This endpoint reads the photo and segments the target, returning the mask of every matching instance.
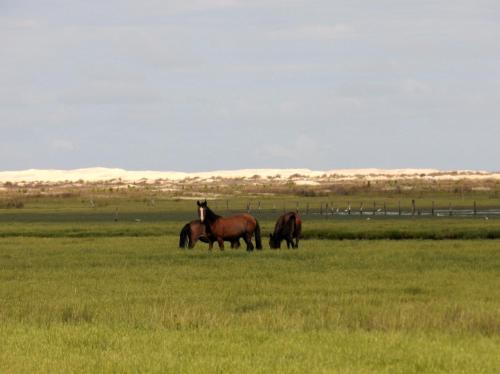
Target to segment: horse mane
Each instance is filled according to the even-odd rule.
[[[212,221],[214,221],[220,218],[222,218],[222,216],[218,215],[207,206],[206,207],[206,219]]]

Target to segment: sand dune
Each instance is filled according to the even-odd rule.
[[[292,179],[302,181],[323,179],[327,177],[346,180],[355,178],[374,179],[423,178],[442,179],[500,179],[500,173],[469,170],[445,171],[434,169],[346,169],[319,171],[304,169],[257,169],[223,170],[203,172],[148,171],[131,171],[115,168],[94,167],[90,168],[67,170],[49,170],[33,169],[18,171],[6,171],[0,172],[0,182],[61,182],[65,181],[76,182],[80,180],[91,182],[116,180],[120,179],[125,182],[148,181],[152,182],[159,179],[174,181],[183,180],[187,178],[197,178],[205,180],[214,180],[218,178],[245,178],[249,179],[258,177],[262,178]]]

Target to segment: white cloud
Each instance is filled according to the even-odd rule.
[[[252,162],[270,163],[275,159],[292,168],[303,159],[313,168],[330,168],[326,143],[332,144],[332,152],[348,165],[364,166],[364,162],[382,162],[373,166],[407,166],[412,161],[444,168],[477,166],[492,169],[497,158],[472,155],[469,165],[451,164],[449,160],[463,160],[462,153],[451,147],[447,159],[428,152],[408,153],[416,138],[439,150],[444,133],[450,143],[477,145],[497,152],[500,90],[500,27],[496,15],[500,14],[500,3],[488,0],[456,0],[452,6],[444,0],[421,2],[374,1],[237,0],[135,1],[129,0],[100,2],[52,0],[48,2],[7,1],[7,9],[0,18],[0,128],[13,149],[30,149],[2,159],[5,164],[29,167],[31,163],[85,164],[91,160],[105,165],[115,161],[116,148],[127,149],[120,159],[124,167],[149,167],[187,169],[212,168],[215,161],[218,168],[252,166]],[[234,156],[225,161],[199,153],[192,141],[208,128],[217,129],[213,142],[229,148]],[[62,160],[46,157],[56,149],[76,150],[70,139],[78,139],[78,150]],[[248,144],[264,144],[251,160],[239,151]],[[359,144],[369,146],[375,143],[382,149],[391,148],[391,152],[367,153]],[[148,156],[140,151],[147,141]],[[150,133],[143,137],[145,126]]]

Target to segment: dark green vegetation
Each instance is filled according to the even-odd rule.
[[[65,197],[26,199],[22,208],[0,209],[0,372],[336,372],[499,372],[500,361],[500,241],[482,239],[499,237],[500,220],[492,218],[415,217],[391,218],[380,216],[326,218],[315,215],[304,216],[304,239],[299,250],[274,251],[266,249],[249,253],[243,250],[207,251],[207,246],[199,243],[194,251],[177,249],[178,233],[183,223],[196,217],[194,201],[159,199],[94,199],[92,208],[87,199]],[[265,201],[278,206],[256,212],[267,236],[283,200],[294,204],[294,197]],[[466,238],[471,240],[383,240],[379,238]],[[231,206],[244,208],[247,199],[231,199]],[[225,215],[224,200],[218,200],[218,211]],[[378,240],[334,240],[330,239],[370,238]]]

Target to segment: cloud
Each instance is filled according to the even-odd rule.
[[[324,39],[328,40],[334,39],[338,39],[354,35],[354,31],[351,26],[344,24],[338,24],[334,25],[308,25],[292,28],[281,29],[272,31],[268,34],[272,37],[279,39]]]
[[[322,148],[318,142],[307,134],[300,134],[291,136],[283,135],[287,140],[287,144],[285,145],[277,143],[278,144],[272,144],[268,143],[258,147],[257,152],[260,158],[268,162],[284,161],[293,163],[295,165],[302,163],[312,153],[316,154],[320,153]]]
[[[307,165],[312,168],[330,168],[332,160],[344,162],[343,166],[406,166],[420,163],[449,169],[454,153],[457,166],[493,168],[496,158],[473,154],[468,165],[457,147],[447,149],[448,158],[424,150],[441,148],[442,141],[497,150],[500,86],[498,2],[458,0],[451,6],[444,0],[428,2],[362,1],[248,0],[148,0],[141,2],[131,0],[98,2],[53,0],[46,2],[4,0],[0,20],[0,127],[10,146],[11,156],[2,158],[3,165],[27,167],[37,164],[73,165],[122,163],[122,167],[181,169],[219,168],[279,164],[285,166]],[[228,150],[232,156],[224,159],[192,145],[207,141]],[[415,144],[422,139],[417,152],[408,152]],[[67,157],[59,158],[56,149],[67,152]],[[241,151],[256,146],[256,153]],[[369,150],[377,143],[376,155]],[[117,149],[125,150],[117,158]]]
[[[151,87],[140,81],[99,80],[92,80],[94,81],[82,82],[72,89],[63,93],[60,98],[61,102],[72,105],[114,105],[127,104],[134,105],[150,104],[161,101],[161,94],[155,88]]]
[[[74,151],[76,148],[73,142],[69,140],[65,139],[53,139],[50,143],[50,147],[55,150],[58,151]]]

